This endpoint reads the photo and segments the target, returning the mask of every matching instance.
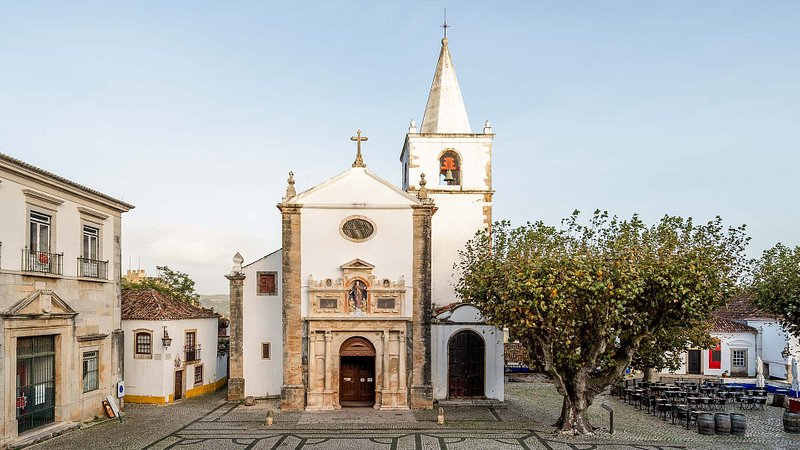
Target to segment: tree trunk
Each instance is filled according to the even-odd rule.
[[[653,376],[653,369],[649,367],[645,367],[643,370],[643,377],[642,381],[645,382],[652,382]]]
[[[588,419],[587,410],[589,404],[584,393],[579,401],[572,401],[569,397],[565,396],[563,400],[561,416],[556,424],[562,434],[577,435],[594,435],[594,430]]]

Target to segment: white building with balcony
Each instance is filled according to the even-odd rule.
[[[122,326],[127,344],[125,350],[126,402],[137,403],[165,404],[213,391],[224,385],[227,379],[227,354],[218,354],[218,320],[220,316],[212,310],[188,304],[153,289],[127,289],[122,291]]]
[[[101,400],[117,392],[118,383],[123,379],[120,301],[121,257],[121,215],[134,206],[4,154],[0,154],[0,359],[0,447],[16,445],[105,414]]]

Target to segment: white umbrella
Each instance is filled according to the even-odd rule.
[[[792,377],[793,377],[792,381],[792,385],[791,389],[796,393],[800,390],[800,383],[798,380],[798,372],[797,359],[794,357],[792,357]]]
[[[762,389],[765,385],[765,381],[763,373],[763,362],[760,356],[757,356],[756,367],[756,386]]]

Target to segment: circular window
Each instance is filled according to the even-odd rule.
[[[370,238],[374,234],[375,228],[371,221],[361,218],[352,218],[345,221],[342,225],[341,230],[344,235],[351,240],[356,241],[362,241]]]

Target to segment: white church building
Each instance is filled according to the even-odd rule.
[[[229,278],[231,286],[231,338],[229,399],[281,396],[283,410],[329,410],[352,406],[368,406],[384,410],[432,407],[435,401],[457,399],[503,401],[503,332],[485,323],[475,306],[459,302],[454,289],[458,253],[477,231],[490,227],[492,216],[491,150],[494,135],[487,120],[480,133],[472,132],[445,37],[420,128],[412,120],[400,153],[403,186],[397,187],[369,170],[360,151],[365,138],[360,131],[352,139],[357,145],[356,160],[345,171],[299,194],[295,190],[294,174],[290,173],[286,193],[278,204],[282,217],[282,248],[248,264],[237,254]]]

